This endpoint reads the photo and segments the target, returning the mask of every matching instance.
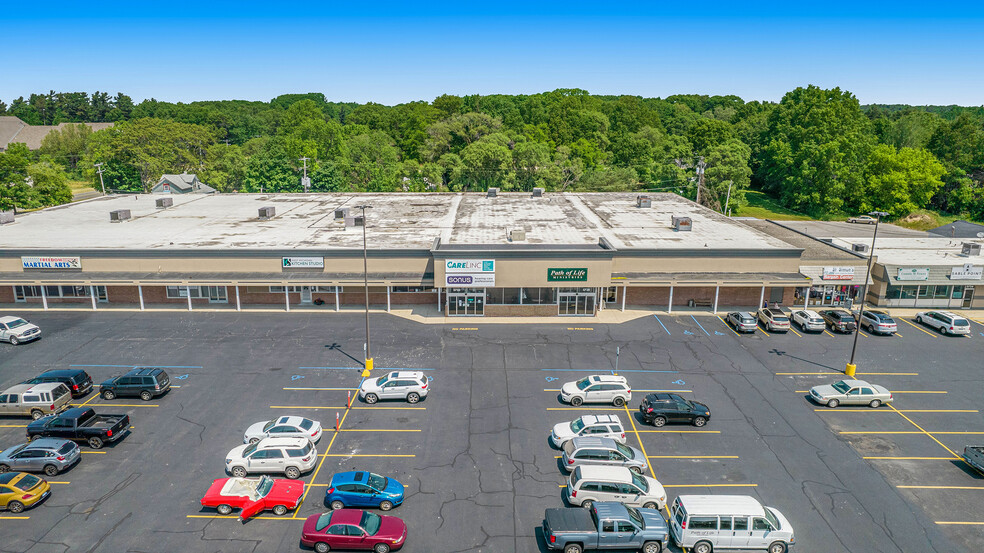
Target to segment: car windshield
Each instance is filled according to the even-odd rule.
[[[765,515],[767,519],[773,527],[774,529],[778,530],[782,529],[778,519],[770,510],[769,508],[764,509]]]
[[[965,319],[954,319],[953,321],[953,325],[956,326],[969,326],[969,322]]]
[[[842,394],[847,392],[851,387],[843,381],[838,381],[832,385],[833,388]]]
[[[382,476],[370,473],[369,475],[368,484],[371,487],[377,490],[384,490],[388,483],[388,479]]]
[[[303,430],[310,430],[313,426],[313,421],[312,421],[308,419],[302,419],[300,426]]]
[[[636,508],[626,507],[628,513],[631,519],[635,522],[637,526],[641,528],[645,526],[643,518]]]
[[[579,390],[583,390],[587,388],[587,387],[591,385],[590,378],[586,377],[579,380],[575,383],[577,387]]]
[[[75,444],[71,442],[67,442],[60,447],[57,453],[64,455],[69,453],[76,448]]]
[[[389,381],[388,375],[385,375],[377,379],[376,384],[377,386],[381,386],[385,384]]]
[[[329,525],[332,517],[332,512],[328,512],[319,516],[316,525],[316,530],[321,531]]]
[[[26,474],[13,486],[19,489],[25,491],[29,490],[35,486],[41,481],[38,477],[31,475]]]
[[[247,446],[243,451],[242,455],[243,457],[247,457],[256,451],[258,443],[257,441],[257,443]]]
[[[616,442],[616,447],[619,452],[629,459],[634,459],[634,454],[631,448],[620,443]]]
[[[16,319],[16,320],[6,323],[8,327],[8,328],[12,329],[20,327],[28,324],[28,322],[23,319]]]
[[[570,429],[576,434],[580,432],[585,426],[581,418],[578,418],[570,423]]]
[[[274,480],[267,476],[262,476],[257,486],[256,491],[259,497],[264,497],[269,494],[272,489],[274,482]]]
[[[777,316],[773,316],[773,320],[777,322],[788,322],[789,318],[785,316],[781,316],[775,315]]]
[[[632,475],[633,483],[641,489],[644,493],[649,491],[649,485],[645,478],[641,475],[637,474],[633,472]]]
[[[270,421],[264,425],[262,430],[263,432],[267,432],[275,425],[276,421],[276,419]]]
[[[368,535],[374,535],[378,532],[381,525],[381,517],[375,513],[367,512],[363,512],[362,517],[359,525],[365,530]]]
[[[748,323],[755,322],[755,318],[749,315],[745,314],[740,316],[742,322]]]
[[[834,316],[839,319],[843,322],[852,322],[854,317],[846,313],[841,312],[837,312],[833,314],[835,315]]]

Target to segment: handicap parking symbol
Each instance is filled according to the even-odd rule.
[[[293,381],[297,380],[302,379],[305,377],[302,375],[292,375],[291,380]]]
[[[545,379],[547,382],[551,382],[555,381],[559,379],[558,377],[551,377],[547,376],[549,377],[545,377]]]
[[[432,376],[428,376],[428,382],[432,382],[434,379],[434,377]]]
[[[685,385],[686,383],[684,380],[680,379],[677,380],[672,382],[673,384],[678,385]]]
[[[715,335],[724,335],[724,333],[715,330]]]
[[[693,332],[692,332],[688,330],[684,330],[684,334],[687,335],[693,335]]]
[[[183,374],[185,375],[176,376],[175,379],[178,380],[183,380],[188,379],[189,375],[190,374]]]

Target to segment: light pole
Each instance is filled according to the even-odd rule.
[[[876,221],[871,244],[865,277],[863,284],[859,311],[858,316],[858,322],[854,338],[850,359],[846,366],[845,375],[853,377],[856,372],[855,357],[858,341],[858,336],[860,333],[861,320],[864,310],[866,295],[870,276],[876,237],[881,218],[887,216],[889,213],[876,211],[868,214],[876,218]]]
[[[357,209],[361,209],[362,214],[363,232],[364,275],[365,307],[366,350],[365,353],[365,369],[363,372],[363,377],[368,377],[373,367],[373,359],[371,355],[369,319],[369,305],[368,282],[367,255],[366,228],[366,209],[371,209],[373,206],[362,204],[362,205],[353,206]]]
[[[105,188],[103,180],[103,175],[104,169],[102,168],[103,162],[93,164],[97,169],[97,173],[99,174],[102,191],[103,195],[105,195]]]

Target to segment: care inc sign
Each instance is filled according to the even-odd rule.
[[[450,287],[495,287],[495,260],[449,259],[445,261],[445,286]]]
[[[456,260],[450,259],[445,261],[445,273],[494,273],[495,260]]]
[[[22,263],[22,268],[27,269],[81,269],[81,261],[80,257],[21,257]]]

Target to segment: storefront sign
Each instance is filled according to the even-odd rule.
[[[282,268],[324,268],[324,257],[282,257]]]
[[[494,273],[495,260],[445,260],[445,273]]]
[[[495,274],[447,274],[445,277],[445,283],[447,287],[495,287]]]
[[[547,282],[556,282],[587,281],[587,268],[547,268]]]
[[[80,257],[22,257],[22,267],[25,269],[81,269],[81,261]]]
[[[950,280],[981,280],[984,275],[984,267],[976,267],[971,264],[965,264],[961,267],[954,267],[951,269]]]
[[[917,281],[928,280],[930,271],[929,268],[899,268],[897,279],[899,281]]]
[[[823,280],[853,280],[855,272],[853,267],[823,267],[821,278]]]

